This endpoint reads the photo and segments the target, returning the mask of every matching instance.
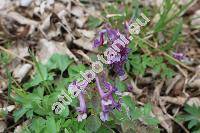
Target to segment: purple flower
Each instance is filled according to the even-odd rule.
[[[75,97],[77,97],[81,91],[82,91],[82,92],[86,90],[83,90],[87,87],[88,83],[86,80],[85,80],[78,82],[76,80],[74,81],[70,84],[69,83],[68,89],[71,94]]]
[[[129,50],[127,43],[125,43],[125,47],[123,44],[117,44],[116,45],[120,50],[116,55],[111,58],[108,59],[109,63],[114,70],[119,76],[122,80],[126,79],[125,70],[124,71],[123,67],[126,62],[128,58],[128,55],[131,50],[130,48]],[[119,33],[119,30],[112,29],[110,28],[105,29],[107,30],[108,37],[111,42],[111,45],[108,45],[109,48],[112,48],[112,44],[116,41],[114,40],[120,39],[122,43],[124,43],[124,40],[121,38],[127,39],[125,40],[129,42],[129,38],[128,40],[123,34]]]
[[[68,88],[71,94],[75,96],[76,97],[77,95],[79,100],[80,106],[81,107],[77,107],[77,112],[79,113],[77,117],[78,121],[82,121],[82,120],[87,118],[86,107],[87,109],[86,105],[83,92],[84,92],[85,87],[89,84],[88,83],[86,80],[84,80],[80,82],[74,81],[70,84]]]
[[[182,53],[178,53],[174,52],[172,54],[174,58],[176,58],[178,60],[183,60],[185,57],[186,56]]]
[[[100,119],[103,121],[107,121],[108,120],[109,112],[108,107],[110,106],[107,106],[113,102],[106,99],[104,99],[105,95],[106,95],[104,91],[103,90],[100,85],[99,79],[96,75],[95,80],[96,78],[96,83],[98,91],[101,97],[101,102],[102,112],[100,114]]]
[[[107,105],[105,105],[101,100],[102,112],[100,112],[100,119],[105,122],[106,121],[108,120],[109,114],[109,110]]]
[[[114,72],[118,74],[121,80],[122,80],[126,79],[126,75],[125,71],[123,67],[126,62],[128,59],[128,55],[131,50],[129,48],[125,47],[123,47],[122,49],[121,47],[120,53],[119,53],[121,57],[122,58],[118,61],[111,64],[111,65],[113,68],[113,70],[116,71]]]
[[[113,86],[108,82],[105,79],[105,73],[103,73],[102,78],[102,80],[101,80],[104,86],[107,91],[105,93],[104,91],[101,87],[100,84],[99,79],[96,75],[96,82],[97,88],[101,97],[101,101],[102,111],[100,114],[100,118],[103,122],[104,121],[108,120],[109,111],[113,109],[114,108],[118,109],[119,111],[121,107],[121,103],[120,105],[119,102],[116,102],[113,97],[112,95],[117,91],[117,88]]]
[[[81,92],[78,97],[80,103],[80,107],[77,108],[78,113],[79,111],[78,118],[77,116],[78,121],[81,121],[87,118],[86,107],[86,105],[83,93]]]
[[[97,47],[103,45],[104,40],[104,36],[106,33],[108,40],[108,48],[110,48],[110,51],[108,52],[107,61],[118,75],[119,75],[120,79],[123,80],[127,78],[125,71],[123,68],[123,67],[126,62],[128,58],[128,53],[129,55],[130,50],[127,45],[130,40],[122,34],[120,33],[118,29],[112,29],[110,25],[107,24],[103,26],[106,28],[99,33],[100,37],[100,39],[95,39],[94,43],[94,47]],[[118,47],[117,53],[116,54],[116,49],[113,51],[111,50],[112,48],[113,50],[112,45],[115,41],[120,42],[122,42],[119,44],[118,42],[116,45],[116,47]],[[125,25],[125,29],[128,30],[128,22],[126,22]],[[121,41],[117,40],[120,39]],[[120,44],[122,43],[124,43],[125,44]],[[124,41],[125,39],[126,43]]]
[[[104,97],[105,94],[102,88],[101,88],[98,76],[96,76],[95,79],[96,79],[96,83],[98,91],[101,97]]]
[[[131,92],[133,91],[133,88],[131,84],[128,84],[127,87],[128,91]]]
[[[125,29],[126,34],[129,36],[130,35],[129,28],[130,24],[131,26],[132,21],[130,19],[129,21],[125,21],[124,27]]]
[[[118,30],[107,28],[106,28],[107,33],[108,37],[109,40],[113,42],[117,39],[119,38],[118,32],[120,31]]]
[[[104,35],[106,32],[106,30],[101,30],[99,33],[99,39],[95,39],[94,41],[93,48],[99,47],[99,46],[103,45],[104,41]]]
[[[118,33],[120,31],[113,29],[112,29],[107,26],[105,26],[106,28],[100,31],[99,34],[99,38],[98,39],[94,39],[93,49],[94,48],[104,45],[103,44],[105,40],[104,39],[104,35],[106,34],[109,41],[113,41],[112,42],[118,38],[119,38]]]

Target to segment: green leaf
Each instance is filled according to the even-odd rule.
[[[191,129],[192,128],[200,122],[197,120],[191,120],[188,125],[188,128]]]
[[[146,116],[144,119],[147,124],[149,125],[156,126],[158,123],[159,125],[159,122],[156,118],[150,117],[147,118]]]
[[[44,92],[44,88],[43,87],[39,87],[33,90],[33,94],[37,95],[41,98],[43,98]]]
[[[30,127],[32,131],[34,131],[36,133],[41,133],[42,131],[45,127],[45,119],[44,119],[40,117],[36,118],[33,119]]]
[[[88,21],[88,25],[90,29],[93,29],[99,26],[102,22],[100,19],[90,16]]]
[[[69,110],[68,106],[65,105],[65,107],[61,113],[60,116],[64,117],[65,119],[69,114]]]
[[[174,71],[166,66],[164,63],[162,66],[162,74],[161,72],[162,77],[167,77],[169,79],[173,77],[174,73]]]
[[[135,105],[132,100],[130,96],[125,96],[122,98],[124,102],[129,108],[134,109],[135,109]]]
[[[38,68],[36,72],[36,74],[33,79],[29,82],[24,84],[23,86],[26,90],[27,89],[34,86],[39,85],[41,82],[49,80],[53,80],[51,76],[49,76],[47,69],[47,67],[42,64],[38,63]]]
[[[68,70],[69,75],[73,77],[78,75],[79,77],[80,75],[80,71],[83,71],[83,73],[86,69],[84,65],[80,64],[81,65],[71,65]]]
[[[127,107],[123,106],[121,107],[121,111],[115,110],[117,109],[113,110],[113,113],[117,120],[118,119],[119,121],[123,121],[128,119],[127,115],[123,115],[126,114],[126,108]]]
[[[86,129],[90,131],[95,132],[100,128],[101,124],[101,122],[97,116],[92,115],[88,117],[86,121]]]
[[[119,90],[119,91],[123,92],[124,90],[125,92],[126,86],[123,82],[120,82],[119,80],[115,80],[117,81],[115,82],[117,87]]]
[[[174,32],[172,36],[172,38],[167,45],[161,48],[163,50],[168,50],[172,48],[177,41],[181,33],[182,29],[183,21],[179,22],[178,22],[176,26],[174,28]]]
[[[146,116],[148,116],[150,114],[151,110],[152,109],[150,104],[145,104],[143,108],[142,109],[143,114]]]
[[[30,108],[31,107],[21,107],[23,108],[19,109],[13,113],[14,119],[16,123]]]
[[[69,57],[65,55],[61,55],[56,53],[57,54],[52,55],[52,56],[48,61],[47,66],[48,70],[57,69],[57,68],[63,73],[72,62]]]
[[[30,110],[26,113],[26,117],[30,119],[34,118],[33,117],[33,110]]]
[[[116,133],[111,129],[109,129],[102,126],[102,128],[101,126],[97,132],[98,133]]]
[[[142,60],[141,55],[137,54],[134,54],[130,56],[129,61],[132,67],[133,67],[132,71],[134,72],[132,73],[138,74],[142,74],[143,75],[145,71],[146,67],[143,63],[142,65]]]
[[[200,118],[200,107],[196,107],[195,105],[193,106],[185,105],[185,106],[184,110],[194,116],[198,118],[199,116]]]
[[[70,119],[69,119],[65,121],[63,125],[64,128],[67,128],[71,123],[72,125],[72,120]]]
[[[47,117],[46,124],[45,133],[57,133],[57,129],[56,131],[57,127],[56,129],[56,123],[54,118],[52,117]]]
[[[164,9],[163,7],[164,11],[161,13],[159,21],[156,23],[154,30],[155,32],[159,32],[163,30],[165,27],[167,19],[167,17],[173,5],[173,1],[167,0],[165,1],[164,2]]]
[[[70,133],[65,127],[64,132],[65,133]]]

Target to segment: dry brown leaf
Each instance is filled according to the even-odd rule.
[[[0,11],[4,11],[7,10],[7,9],[12,7],[13,5],[13,3],[14,5],[16,1],[8,0],[1,0],[0,5]]]
[[[13,44],[13,45],[10,50],[12,52],[16,54],[17,55],[19,55],[17,56],[21,58],[28,57],[30,56],[29,50],[28,52],[28,47],[25,42],[25,44],[21,44],[24,42],[18,42],[17,44]]]
[[[188,84],[189,86],[193,88],[194,87],[196,87],[200,89],[200,78],[197,78],[195,79],[189,83]]]
[[[73,41],[73,43],[82,48],[86,50],[87,50],[94,52],[98,52],[96,51],[98,50],[93,48],[93,42],[92,44],[93,39],[89,39],[85,37],[83,37],[79,39]]]
[[[20,14],[16,12],[9,12],[3,11],[5,12],[0,12],[1,26],[2,26],[4,31],[9,35],[12,37],[24,37],[33,33],[37,27],[39,23],[38,22],[25,17]]]
[[[75,61],[79,61],[78,60],[74,54],[69,50],[64,42],[61,42],[49,41],[45,39],[40,39],[39,44],[40,49],[37,55],[38,55],[39,60],[43,63],[47,63],[48,59],[55,53],[63,54],[67,54],[71,59],[72,57]]]
[[[0,108],[0,113],[2,111],[6,111],[10,112],[14,110],[15,109],[15,105],[9,105],[9,106],[2,108]]]
[[[31,69],[32,67],[32,65],[30,64],[22,64],[18,65],[16,69],[14,69],[13,73],[13,77],[16,78],[17,81],[20,82],[21,82]]]
[[[76,6],[72,7],[71,13],[77,17],[83,17],[84,15],[84,10],[79,6]]]
[[[7,125],[4,121],[0,121],[0,133],[3,133],[7,127]]]
[[[167,102],[179,105],[183,106],[187,99],[188,98],[183,97],[179,97],[181,96],[177,97],[163,96],[161,97],[160,98],[160,99],[165,101],[166,102]]]
[[[176,97],[164,96],[160,98],[162,99],[160,100],[162,100],[166,102],[173,103],[174,104],[183,106],[185,103],[191,106],[194,105],[198,107],[200,107],[200,98],[196,97],[190,98],[189,99],[185,97]]]
[[[191,18],[191,26],[194,28],[199,29],[200,27],[200,10],[197,10],[193,16]]]
[[[200,64],[196,69],[196,73],[195,74],[190,80],[188,83],[188,86],[191,87],[198,87],[196,88],[200,89]]]
[[[65,10],[65,8],[66,8],[64,4],[59,2],[56,2],[54,5],[54,7],[53,12],[57,14],[59,12],[63,10]]]
[[[185,83],[185,79],[183,78],[181,79],[176,83],[172,92],[173,97],[174,96],[178,96],[181,95],[184,88]]]
[[[75,22],[78,27],[79,28],[83,28],[84,25],[88,19],[88,17],[79,17],[81,18],[77,18],[76,17]]]
[[[8,85],[8,81],[6,80],[2,80],[0,75],[0,93],[4,93],[2,92],[7,89]]]
[[[73,41],[74,43],[75,44],[84,49],[87,50],[94,52],[97,52],[97,49],[94,49],[93,46],[93,40],[95,36],[95,32],[93,31],[84,30],[80,29],[77,29],[77,31],[79,34],[79,36],[83,36],[82,37],[78,39]]]
[[[96,32],[82,29],[77,29],[77,30],[81,35],[82,36],[87,37],[85,38],[93,39],[95,37],[95,33]]]
[[[27,7],[31,5],[29,4],[31,4],[33,0],[19,0],[20,2],[20,6]]]

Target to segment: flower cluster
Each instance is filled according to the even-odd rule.
[[[95,80],[98,91],[101,98],[101,104],[102,110],[100,114],[100,117],[102,121],[104,121],[108,120],[109,112],[113,110],[112,109],[116,108],[114,109],[120,110],[121,105],[120,102],[116,102],[113,97],[113,94],[120,95],[116,87],[115,87],[105,80],[105,73],[101,71],[103,71],[103,64],[101,63],[107,64],[111,65],[110,66],[119,77],[121,80],[125,80],[127,77],[125,70],[123,68],[124,65],[127,60],[130,50],[128,47],[129,42],[134,38],[129,35],[136,34],[138,34],[141,26],[144,26],[150,21],[142,12],[141,15],[145,21],[141,21],[137,18],[135,23],[131,23],[133,21],[125,22],[125,33],[126,35],[121,34],[118,29],[112,29],[109,25],[105,25],[105,28],[99,32],[99,38],[94,40],[94,44],[93,47],[96,48],[102,46],[107,43],[108,47],[104,53],[104,55],[97,55],[98,61],[94,62],[92,62],[92,70],[87,70],[83,73],[84,72],[80,72],[80,73],[84,79],[80,81],[76,81],[76,80],[68,86],[68,92],[74,97],[72,98],[78,97],[80,105],[81,106],[77,108],[78,116],[77,118],[79,122],[80,121],[87,118],[87,110],[86,103],[84,97],[85,88],[87,87],[89,83]],[[62,111],[64,107],[62,104],[67,105],[71,102],[72,102],[72,100],[66,93],[62,93],[62,95],[59,95],[59,102],[54,103],[51,110],[55,110],[56,114],[60,114]],[[132,91],[133,88],[129,85],[128,88],[129,91]],[[65,97],[67,98],[69,102],[67,102],[62,98]],[[100,84],[100,81],[104,85],[103,89]],[[99,75],[101,75],[100,80],[98,76]]]
[[[120,30],[117,30],[113,29],[108,26],[105,26],[105,29],[99,32],[99,38],[94,40],[94,48],[104,45],[105,41],[107,42],[108,46],[108,47],[104,53],[104,57],[99,55],[97,56],[99,60],[106,64],[109,64],[114,71],[115,72],[119,75],[120,79],[122,80],[126,79],[126,74],[124,68],[123,70],[123,65],[124,65],[128,57],[128,52],[129,54],[130,50],[128,46],[130,40],[125,36],[118,31]],[[120,110],[121,105],[119,101],[117,103],[114,99],[113,94],[117,93],[117,88],[112,85],[111,83],[107,82],[105,77],[105,73],[104,71],[100,73],[102,74],[95,74],[93,73],[91,77],[95,76],[94,77],[97,89],[101,99],[101,106],[102,110],[100,114],[100,118],[103,122],[104,121],[108,120],[109,112],[113,110],[114,109]],[[69,85],[69,88],[72,93],[77,92],[79,93],[73,94],[75,97],[77,94],[79,101],[80,105],[81,106],[77,108],[78,115],[77,119],[79,120],[77,121],[81,121],[87,117],[86,109],[86,104],[84,98],[84,94],[83,89],[89,84],[89,80],[86,80],[82,82],[77,82],[75,81]],[[102,75],[99,78],[98,75]],[[91,78],[90,82],[93,79]],[[89,78],[84,78],[87,79]]]
[[[116,91],[117,93],[117,88],[115,87],[110,83],[106,81],[105,77],[105,73],[103,72],[100,79],[99,78],[97,75],[95,77],[96,87],[98,91],[101,98],[101,106],[102,110],[100,114],[100,118],[103,122],[104,121],[108,120],[109,112],[113,110],[114,109],[120,110],[121,105],[119,101],[117,102],[114,100],[113,95]],[[84,98],[84,94],[85,92],[83,89],[89,84],[79,84],[76,80],[69,85],[69,90],[75,97],[78,96],[78,98],[80,106],[78,107],[77,108],[78,115],[77,117],[78,121],[81,121],[87,118],[87,110],[86,103]],[[100,82],[101,82],[104,87],[105,88],[102,88]]]
[[[103,30],[99,32],[99,38],[94,40],[94,44],[93,47],[95,48],[104,45],[105,41],[106,36],[107,37],[107,41],[108,47],[106,51],[104,52],[104,56],[108,57],[107,58],[106,63],[110,65],[113,69],[119,76],[121,80],[127,79],[126,78],[126,74],[123,68],[123,66],[125,63],[128,57],[128,52],[129,54],[130,50],[128,47],[129,41],[130,41],[127,36],[122,35],[119,31],[119,30],[112,29],[108,26],[105,26],[107,27]]]

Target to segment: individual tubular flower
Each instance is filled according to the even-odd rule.
[[[133,23],[132,19],[128,21],[125,21],[124,25],[126,36],[127,34],[127,37],[131,35],[129,29],[130,31],[130,27],[129,26]]]
[[[131,84],[128,84],[127,86],[127,90],[130,92],[134,91],[133,90],[133,88]]]
[[[109,112],[108,105],[106,105],[101,101],[102,112],[100,112],[100,119],[105,122],[106,121],[108,120],[109,116]]]
[[[99,33],[99,39],[95,39],[94,42],[93,48],[99,47],[99,46],[103,45],[104,41],[104,35],[106,32],[106,30],[101,30]]]
[[[107,92],[103,92],[105,91],[101,88],[100,84],[99,79],[96,75],[96,82],[97,88],[101,97],[101,102],[102,112],[100,114],[100,118],[103,122],[104,121],[108,120],[109,112],[110,111],[114,108],[111,107],[117,108],[116,109],[120,110],[120,104],[116,102],[115,101],[112,95],[117,89],[108,82],[105,81],[105,76],[103,76],[102,81],[104,85],[105,89],[106,87]]]
[[[104,86],[108,91],[106,96],[103,97],[106,98],[110,101],[111,101],[111,105],[118,110],[120,110],[121,106],[120,103],[115,101],[112,95],[114,93],[117,91],[117,88],[109,83],[110,82],[107,82],[105,78],[105,74],[103,71],[102,78],[102,82],[104,85]]]
[[[118,30],[113,29],[109,28],[106,28],[107,36],[108,34],[108,39],[113,42],[117,39],[119,38],[118,32],[120,31]]]
[[[81,82],[74,81],[70,84],[68,90],[69,88],[70,93],[75,96],[78,96],[79,101],[80,105],[77,109],[78,114],[79,113],[77,117],[78,121],[82,121],[82,120],[87,118],[86,107],[87,109],[86,105],[83,92],[84,92],[85,87],[88,85],[88,81],[87,83],[85,80]]]
[[[105,29],[101,30],[99,33],[99,38],[95,39],[94,40],[93,48],[95,48],[103,45],[103,44],[105,40],[104,39],[105,34],[106,35],[108,39],[108,41],[112,41],[112,42],[118,38],[119,37],[117,33],[120,31],[113,29],[109,28],[109,26],[107,25],[105,25]]]
[[[176,58],[178,60],[183,60],[185,57],[183,53],[179,53],[173,52],[172,54],[174,58]]]
[[[79,111],[78,118],[77,116],[78,121],[81,121],[87,118],[86,107],[86,105],[84,97],[83,92],[81,92],[78,97],[80,103],[80,107],[77,108],[78,113]]]

